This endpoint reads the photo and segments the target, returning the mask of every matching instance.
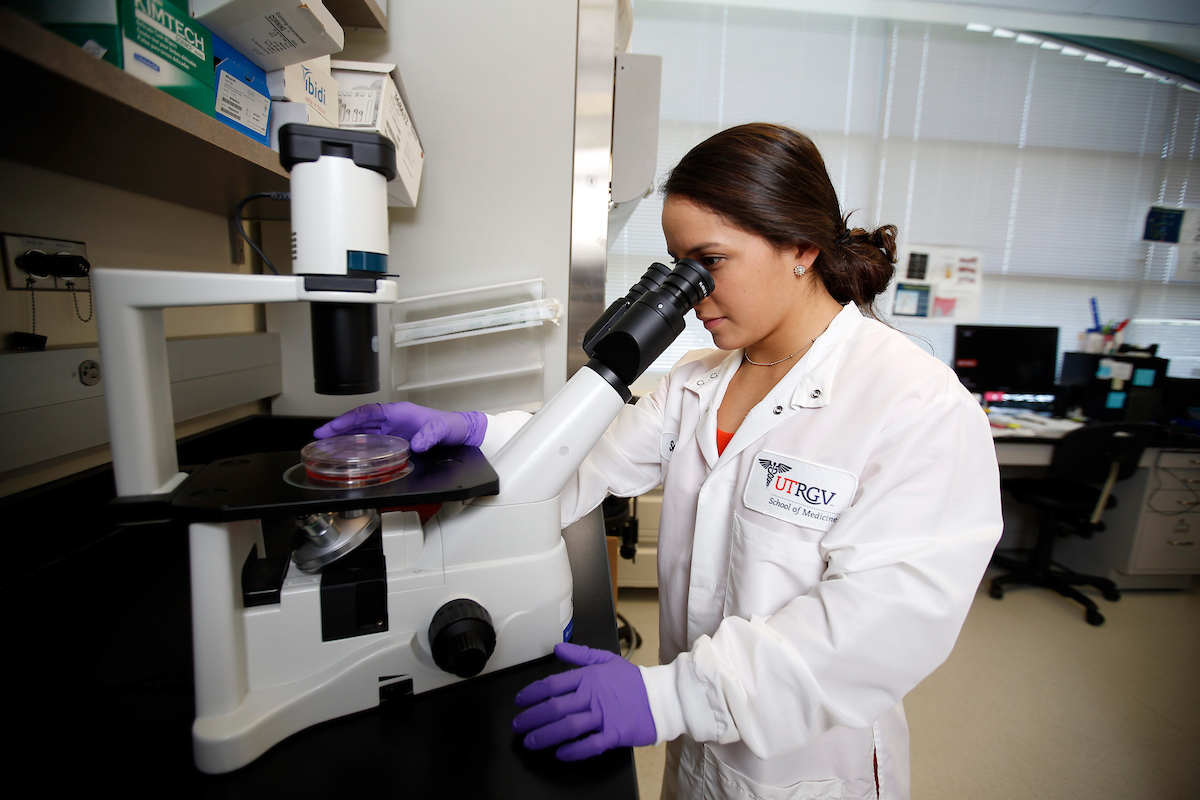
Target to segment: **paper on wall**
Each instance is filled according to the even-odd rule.
[[[1200,281],[1200,245],[1190,244],[1180,244],[1177,248],[1173,280]]]
[[[973,322],[978,318],[983,272],[983,257],[979,251],[955,247],[916,245],[908,245],[902,249],[897,266],[897,280],[893,310],[894,315],[958,324]]]

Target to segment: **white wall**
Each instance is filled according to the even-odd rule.
[[[415,296],[533,278],[546,279],[546,295],[566,302],[568,295],[575,88],[577,3],[560,0],[482,0],[475,2],[429,2],[425,0],[390,0],[388,34],[356,32],[347,37],[346,59],[398,63],[426,155],[417,208],[391,210],[391,271],[399,275],[402,296]],[[566,323],[559,327],[547,326],[544,390],[548,397],[566,381]],[[479,337],[470,341],[487,348],[492,337]]]
[[[0,160],[0,231],[85,242],[92,266],[203,271],[248,272],[250,268],[231,264],[227,221],[223,217],[15,162]],[[250,305],[165,310],[165,322],[168,338],[259,331],[261,313]],[[37,333],[48,336],[48,347],[97,343],[95,320],[85,323],[78,320],[70,293],[38,291],[36,299]],[[111,454],[105,445],[0,474],[0,497],[111,461]],[[11,290],[0,281],[0,335],[16,330],[29,331],[32,324],[29,291]],[[188,435],[259,411],[258,404],[250,404],[178,425],[176,435]],[[87,294],[77,295],[83,317],[88,318]]]

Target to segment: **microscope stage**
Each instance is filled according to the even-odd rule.
[[[412,471],[398,479],[387,483],[351,488],[302,487],[286,480],[284,474],[300,463],[300,454],[296,451],[251,454],[222,459],[195,470],[171,498],[171,516],[182,521],[223,522],[355,509],[409,506],[498,494],[499,477],[478,448],[468,446],[438,447],[429,452],[411,454]]]

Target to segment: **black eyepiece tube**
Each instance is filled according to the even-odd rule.
[[[310,306],[311,312],[314,388],[318,394],[342,395],[372,393],[379,390],[379,374],[376,308],[375,304],[312,302]]]
[[[714,284],[711,274],[696,260],[682,258],[657,287],[642,290],[640,295],[609,327],[594,344],[589,355],[617,376],[627,386],[634,382],[678,336],[685,328],[685,314],[712,292]]]
[[[585,334],[582,347],[588,356],[594,356],[594,345],[607,333],[635,302],[648,292],[660,287],[672,271],[665,265],[656,261],[647,270],[639,281],[630,290],[626,296],[613,302],[589,329]]]

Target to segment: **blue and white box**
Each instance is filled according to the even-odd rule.
[[[216,117],[230,127],[264,145],[270,145],[270,122],[271,100],[264,70],[219,37],[212,35],[215,66],[215,103]]]

